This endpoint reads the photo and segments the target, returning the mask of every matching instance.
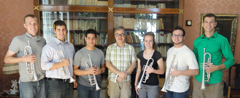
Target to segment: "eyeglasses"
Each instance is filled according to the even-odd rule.
[[[172,37],[179,37],[177,38],[184,36],[182,35],[172,35]]]
[[[126,34],[123,33],[121,34],[115,34],[116,37],[120,37],[118,36],[122,37]]]

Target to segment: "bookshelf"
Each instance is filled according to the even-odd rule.
[[[67,23],[68,33],[67,39],[75,45],[76,51],[84,46],[84,41],[81,39],[84,37],[83,33],[89,28],[93,28],[99,33],[98,38],[99,38],[97,47],[106,50],[107,46],[115,42],[113,31],[114,27],[122,25],[126,28],[127,36],[127,43],[128,43],[135,47],[136,53],[144,49],[143,37],[146,32],[153,32],[155,35],[156,43],[158,47],[157,51],[160,51],[163,56],[164,62],[166,59],[166,52],[169,47],[173,46],[171,40],[170,33],[176,25],[183,26],[183,19],[184,7],[183,9],[184,0],[34,0],[34,14],[39,18],[40,22],[40,34],[49,42],[54,35],[52,25],[55,19],[62,19]],[[133,72],[133,82],[134,84],[135,77]],[[85,23],[85,26],[82,25]]]

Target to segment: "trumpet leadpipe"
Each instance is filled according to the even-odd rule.
[[[64,66],[62,67],[61,68],[61,69],[65,76],[66,74],[70,80],[69,83],[71,83],[75,81],[75,78],[74,80],[69,70],[68,66]],[[60,51],[57,52],[60,54],[57,55],[58,59],[58,62],[60,62],[64,59],[62,58],[65,58],[64,54],[62,50],[62,48],[63,47],[59,46],[60,47]]]
[[[95,85],[96,91],[100,90],[101,89],[98,84],[97,81],[96,76],[91,74],[88,74],[90,85]],[[88,59],[85,61],[86,65],[86,70],[92,67],[93,67],[93,65],[91,59],[90,54],[88,54],[89,59]],[[87,61],[89,61],[90,65],[88,65]]]
[[[202,70],[202,81],[201,88],[199,89],[204,90],[206,89],[205,84],[205,82],[209,82],[210,78],[210,73],[207,73],[207,76],[205,74],[206,71],[205,68],[208,67],[206,64],[205,58],[206,60],[206,55],[209,55],[209,57],[207,61],[207,63],[211,63],[211,55],[212,54],[208,53],[205,52],[206,48],[204,48],[203,50],[204,54],[203,52],[203,57]],[[206,76],[208,78],[205,79]]]
[[[26,62],[26,69],[28,74],[33,74],[33,79],[31,80],[36,81],[38,80],[35,70],[35,67],[34,62]],[[30,55],[33,54],[32,51],[32,49],[30,45],[29,40],[28,41],[28,45],[24,47],[24,56]]]
[[[141,88],[142,81],[144,83],[146,83],[147,79],[148,81],[149,75],[149,74],[145,76],[146,71],[148,64],[152,69],[152,67],[154,60],[155,59],[151,58],[151,56],[152,52],[151,54],[150,52],[149,57],[147,61],[145,66],[144,67],[142,75],[139,82],[137,86],[138,89],[142,89]],[[152,60],[152,61],[149,65],[149,61]]]

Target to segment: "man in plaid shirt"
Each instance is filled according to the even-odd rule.
[[[133,70],[135,69],[136,65],[136,57],[134,47],[126,43],[125,42],[125,31],[124,27],[117,27],[115,30],[114,34],[116,41],[116,43],[114,43],[108,46],[106,54],[106,66],[109,70],[108,77],[109,81],[108,88],[108,94],[110,97],[111,98],[130,98],[131,96],[131,76],[130,76]]]

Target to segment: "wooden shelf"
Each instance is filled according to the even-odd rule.
[[[114,13],[145,13],[154,14],[152,13],[159,14],[179,14],[179,9],[175,8],[133,8],[119,7],[114,7],[113,10]]]
[[[101,49],[102,48],[106,48],[108,46],[106,45],[96,45],[94,46]],[[74,45],[74,46],[80,48],[78,47],[82,48],[80,47],[85,47],[87,45]]]
[[[137,31],[146,32],[148,30],[144,29],[138,30],[130,29],[126,28],[125,31]],[[156,32],[163,31],[172,31],[174,29],[160,29],[156,30]]]
[[[164,45],[173,45],[173,43],[156,43],[157,46]]]
[[[82,31],[84,30],[70,30],[69,29],[70,33],[75,33],[73,32],[79,33],[83,33],[87,30]],[[107,32],[107,30],[98,30],[95,32]]]
[[[162,31],[173,31],[173,29],[161,29],[157,30],[157,32]]]
[[[129,16],[130,18],[137,18],[135,17],[136,16],[136,14],[138,14],[138,13],[114,13],[114,16],[123,16],[124,18],[128,18]],[[157,14],[157,18],[156,19],[151,19],[151,20],[158,20],[159,18],[165,18],[165,17],[173,17],[173,15],[176,15],[176,14]],[[137,19],[144,19],[140,17],[140,18]],[[144,18],[145,20],[146,18]],[[149,13],[148,13],[149,14]],[[149,19],[150,19],[150,18]]]
[[[64,21],[66,19],[74,20],[78,20],[82,19],[87,20],[96,19],[107,20],[107,17],[79,17],[75,16],[77,17],[72,17],[66,18],[68,17],[63,17]],[[43,18],[52,19],[56,19],[56,17],[40,17]]]
[[[106,6],[90,6],[74,5],[39,5],[39,11],[52,11],[67,12],[103,12],[107,13],[108,11],[108,7]]]
[[[141,43],[137,43],[127,42],[125,42],[133,46],[134,47],[142,47]]]
[[[162,3],[167,2],[178,2],[180,0],[122,0],[125,1],[136,2],[140,1],[141,2],[147,2],[145,1],[150,2],[158,2]]]

